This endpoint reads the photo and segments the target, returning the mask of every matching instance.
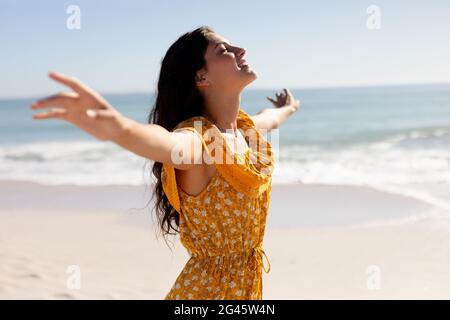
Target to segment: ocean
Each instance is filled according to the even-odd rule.
[[[301,108],[278,130],[277,161],[273,183],[299,182],[308,184],[359,185],[418,198],[450,212],[450,84],[436,85],[418,85],[340,88],[326,88],[291,90],[295,97],[301,100]],[[124,150],[112,143],[98,141],[70,124],[59,120],[38,121],[31,118],[34,111],[28,107],[34,99],[19,99],[15,100],[0,100],[0,180],[29,181],[50,185],[70,184],[81,185],[139,185],[151,182],[151,162]],[[106,99],[122,113],[140,122],[145,122],[154,100],[154,94],[134,94],[105,95]],[[265,97],[281,89],[263,90],[248,89],[243,92],[241,108],[251,114],[271,105]]]

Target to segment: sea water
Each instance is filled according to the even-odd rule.
[[[301,108],[281,126],[277,132],[269,137],[278,140],[276,144],[277,163],[274,174],[273,184],[299,182],[307,184],[364,185],[382,190],[404,194],[426,201],[442,209],[450,210],[450,84],[424,85],[303,89],[291,90],[295,97],[301,100]],[[0,180],[32,181],[47,184],[106,185],[138,185],[151,182],[151,163],[112,143],[99,141],[70,124],[60,120],[33,120],[30,116],[37,112],[28,108],[34,99],[0,100]],[[125,115],[141,122],[145,123],[154,101],[154,93],[111,95],[105,95],[109,102]],[[265,96],[273,96],[277,89],[265,90],[247,89],[242,94],[241,107],[251,115],[272,105]]]

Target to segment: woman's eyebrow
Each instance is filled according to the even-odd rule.
[[[232,45],[228,42],[222,41],[224,42],[220,42],[216,44],[215,48],[221,44],[225,44]]]

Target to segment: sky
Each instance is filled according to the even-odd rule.
[[[0,0],[0,98],[31,97],[50,94],[62,88],[47,78],[47,71],[57,71],[75,76],[102,93],[151,92],[155,89],[161,61],[169,46],[181,35],[203,25],[208,25],[232,43],[246,48],[246,59],[259,76],[248,88],[283,88],[298,89],[312,87],[330,87],[422,83],[450,83],[450,0],[410,1],[398,0],[394,1],[358,0],[334,1],[282,1],[188,0],[114,1],[91,0],[87,1],[47,1]],[[80,29],[68,29],[66,23],[71,14],[65,12],[71,4],[80,8]],[[379,16],[373,11],[367,12],[368,8],[374,5],[379,9]],[[368,20],[379,24],[379,28],[368,28]]]

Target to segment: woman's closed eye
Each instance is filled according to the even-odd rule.
[[[224,48],[219,51],[222,53],[228,52],[232,52],[234,51],[230,49],[232,48],[228,48],[224,46],[222,47]]]

